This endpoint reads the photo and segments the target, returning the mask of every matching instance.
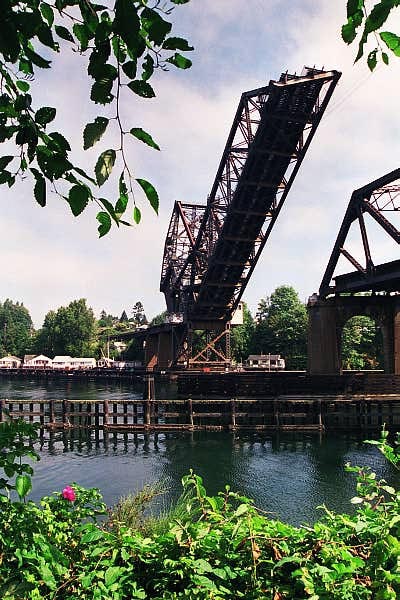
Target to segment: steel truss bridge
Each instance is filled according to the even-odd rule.
[[[341,371],[340,353],[342,329],[349,318],[358,315],[367,315],[374,319],[382,332],[383,340],[384,366],[386,372],[400,375],[400,260],[389,261],[384,263],[375,264],[371,250],[372,246],[372,238],[366,225],[365,215],[373,219],[375,232],[380,231],[397,244],[400,244],[400,232],[395,223],[400,211],[400,168],[389,173],[353,192],[317,295],[309,300],[309,312],[308,371],[312,374],[337,373]],[[335,275],[340,257],[344,257],[353,268],[350,272]],[[349,244],[355,241],[350,235],[357,232],[362,258],[349,251]]]
[[[178,364],[189,366],[213,364],[224,364],[230,361],[229,324],[279,214],[341,74],[336,71],[327,71],[305,67],[300,75],[283,73],[278,81],[270,81],[268,85],[242,94],[212,188],[206,204],[175,203],[166,238],[162,266],[160,289],[165,296],[170,322],[148,330],[145,337],[146,365],[162,368]]]

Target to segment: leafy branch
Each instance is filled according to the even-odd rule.
[[[352,44],[361,31],[361,34],[358,45],[358,52],[355,59],[356,63],[364,54],[364,48],[371,34],[374,37],[376,45],[368,54],[367,59],[367,63],[370,70],[373,71],[377,65],[379,57],[385,65],[389,65],[389,56],[385,49],[389,49],[395,56],[400,57],[400,37],[394,33],[387,31],[380,31],[393,11],[400,6],[400,0],[381,0],[371,9],[367,8],[367,2],[364,0],[347,0],[347,21],[342,27],[342,39],[348,44]]]
[[[97,202],[101,210],[97,215],[99,236],[107,234],[113,222],[117,225],[131,225],[130,218],[125,216],[131,200],[133,205],[132,222],[139,223],[142,215],[136,204],[135,188],[143,191],[153,209],[158,213],[159,199],[154,186],[145,179],[135,178],[126,158],[125,140],[128,135],[156,150],[161,150],[150,134],[140,127],[126,128],[121,121],[120,106],[123,94],[134,94],[144,99],[155,97],[155,91],[149,82],[156,68],[166,72],[171,65],[181,69],[188,69],[192,62],[182,54],[193,49],[184,38],[170,36],[172,25],[167,19],[177,4],[186,4],[190,0],[115,0],[112,9],[88,0],[56,0],[52,2],[41,0],[3,0],[0,27],[0,142],[15,148],[10,154],[0,157],[0,183],[12,187],[18,178],[32,177],[34,197],[42,208],[46,205],[49,186],[59,197],[68,202],[74,216],[80,215],[91,201]],[[87,74],[93,80],[89,98],[94,104],[115,106],[114,117],[99,115],[83,129],[83,150],[91,149],[105,134],[112,120],[119,130],[119,147],[106,149],[98,157],[93,174],[74,164],[70,157],[71,147],[69,141],[58,131],[46,132],[58,113],[54,107],[34,108],[34,99],[30,93],[31,83],[38,69],[49,69],[52,65],[50,57],[64,49],[66,43],[77,54],[88,58]],[[122,165],[115,201],[101,197],[99,188],[108,180],[118,162]]]

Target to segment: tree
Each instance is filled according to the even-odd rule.
[[[383,344],[381,331],[376,326],[374,320],[366,316],[355,316],[347,321],[342,332],[342,342],[341,355],[343,368],[348,369],[376,369],[383,367]]]
[[[304,369],[306,365],[307,329],[307,312],[303,303],[299,300],[297,292],[290,286],[283,285],[279,287],[268,297],[260,302],[257,313],[261,315],[255,329],[253,338],[250,345],[253,353],[260,354],[279,354],[285,358],[287,369]]]
[[[247,306],[247,304],[243,302],[243,325],[232,326],[231,331],[231,351],[232,357],[237,362],[243,362],[248,356],[250,352],[250,346],[254,332],[254,321],[250,311]]]
[[[143,304],[139,301],[137,302],[136,302],[132,309],[133,320],[136,326],[139,326],[144,325],[148,323],[144,310]]]
[[[118,317],[116,317],[110,314],[107,314],[105,310],[102,310],[100,314],[100,318],[98,321],[98,327],[103,328],[109,328],[113,326],[117,321],[118,323]]]
[[[129,221],[124,220],[129,200],[133,201],[133,221],[140,223],[141,213],[135,201],[135,187],[143,191],[154,210],[158,212],[159,198],[151,182],[134,177],[126,159],[126,138],[132,137],[159,151],[159,147],[150,134],[136,125],[131,128],[121,120],[121,98],[133,93],[141,98],[153,98],[155,93],[149,81],[157,68],[165,72],[170,65],[184,70],[191,66],[191,61],[180,53],[194,49],[181,37],[170,36],[172,25],[167,19],[176,5],[185,4],[190,0],[115,0],[112,7],[87,0],[2,0],[0,26],[0,142],[6,142],[8,155],[0,157],[0,183],[13,186],[17,178],[31,177],[35,199],[41,206],[45,206],[48,188],[69,203],[73,216],[78,216],[92,199],[101,209],[97,216],[100,238],[110,230],[112,221],[117,225],[131,225]],[[85,68],[93,82],[90,93],[90,100],[100,106],[112,105],[107,110],[107,116],[99,115],[85,126],[83,133],[83,149],[90,149],[112,126],[118,131],[119,145],[100,153],[92,175],[72,162],[70,143],[61,132],[47,130],[56,116],[56,107],[37,106],[29,84],[39,69],[50,69],[56,53],[63,53],[67,47],[71,48],[78,68]],[[117,161],[121,164],[116,202],[103,198],[98,189],[108,180]]]
[[[124,309],[119,320],[119,323],[128,323],[129,321],[127,314],[125,310]]]
[[[85,356],[94,356],[97,350],[96,339],[96,321],[92,309],[86,305],[86,299],[79,299],[71,302],[68,306],[59,308],[56,312],[51,311],[46,315],[43,326],[38,335],[36,344],[37,350],[51,356],[58,355]]]
[[[0,353],[2,357],[6,354],[10,354],[22,357],[30,348],[32,343],[33,325],[29,312],[23,304],[18,302],[14,303],[11,299],[6,299],[3,304],[0,302]]]
[[[169,311],[166,310],[157,315],[151,320],[149,325],[152,326],[164,324]]]
[[[372,72],[375,68],[379,59],[381,59],[385,65],[389,65],[389,57],[386,51],[387,49],[392,52],[395,56],[400,57],[400,37],[392,32],[386,31],[381,31],[389,16],[400,4],[398,0],[381,0],[375,4],[373,8],[369,9],[368,3],[364,0],[347,0],[347,21],[342,27],[342,38],[348,44],[352,44],[361,31],[355,63],[364,55],[364,48],[368,41],[370,35],[373,34],[376,46],[368,52],[367,63]]]

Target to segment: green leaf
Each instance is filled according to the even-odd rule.
[[[383,0],[374,6],[366,20],[365,25],[365,33],[369,34],[370,33],[377,30],[384,24],[388,17],[393,6],[387,0]]]
[[[81,52],[87,50],[89,42],[89,40],[92,36],[90,30],[86,24],[75,23],[73,26],[73,31],[81,46]]]
[[[15,488],[18,494],[21,499],[25,497],[31,490],[32,489],[31,478],[27,475],[18,475],[16,478],[15,484]]]
[[[393,33],[389,32],[381,32],[379,35],[382,40],[387,46],[395,55],[399,57],[400,55],[400,37]]]
[[[21,91],[25,93],[30,89],[30,85],[26,81],[18,80],[16,83],[16,85]]]
[[[41,2],[40,5],[40,10],[43,16],[46,20],[51,28],[52,24],[53,26],[54,19],[54,15],[53,10],[51,6],[45,2]]]
[[[104,105],[111,103],[115,96],[112,93],[113,81],[109,79],[105,79],[95,82],[92,87],[90,97],[93,102]]]
[[[116,202],[115,209],[115,213],[117,218],[120,219],[120,218],[125,211],[127,207],[129,199],[127,194],[120,194],[118,201]]]
[[[93,146],[96,142],[100,140],[106,129],[110,120],[106,118],[98,116],[93,123],[89,123],[85,126],[83,134],[83,138],[84,142],[83,146],[85,150]]]
[[[135,6],[132,0],[116,0],[114,10],[115,8],[115,16],[113,26],[114,32],[121,37],[129,49],[133,50],[138,46],[138,42],[140,27],[140,20]]]
[[[151,98],[156,96],[153,89],[148,82],[141,80],[135,80],[128,83],[128,87],[135,93],[140,96],[146,98]]]
[[[136,180],[142,188],[147,198],[155,212],[158,214],[159,204],[159,198],[157,192],[152,184],[146,180],[142,179],[136,179]]]
[[[105,572],[104,577],[104,582],[106,587],[110,587],[112,584],[116,582],[120,575],[122,575],[125,571],[126,570],[122,567],[114,566],[109,566]]]
[[[370,70],[372,72],[375,68],[377,64],[377,57],[376,59],[377,53],[377,49],[374,49],[374,50],[370,52],[367,59],[367,63]]]
[[[163,49],[176,50],[186,51],[190,51],[194,50],[194,47],[189,45],[187,40],[183,38],[177,37],[170,37],[165,40],[163,44]]]
[[[41,107],[35,114],[35,121],[41,125],[45,126],[47,124],[54,120],[54,119],[56,115],[56,109],[52,107]]]
[[[389,58],[387,54],[388,53],[382,52],[381,55],[382,56],[382,60],[384,63],[384,64],[388,65],[389,63]]]
[[[120,196],[123,195],[127,195],[128,193],[127,187],[124,178],[124,171],[122,171],[119,180],[119,192]]]
[[[349,22],[343,25],[341,31],[342,38],[345,43],[349,44],[353,42],[357,34],[356,35],[356,30],[352,21],[349,20]]]
[[[191,0],[172,0],[170,1],[174,4],[180,5],[181,4],[185,4],[189,2]]]
[[[142,80],[147,81],[152,75],[154,71],[154,61],[152,57],[148,54],[147,54],[143,62],[142,67]]]
[[[100,237],[102,237],[108,233],[111,227],[111,218],[109,214],[103,211],[98,213],[96,217],[100,224],[98,228],[99,236]]]
[[[66,156],[67,152],[71,150],[70,144],[69,143],[63,135],[58,132],[53,132],[49,134],[49,138],[51,138],[51,146],[57,150]]]
[[[46,185],[45,180],[42,174],[36,169],[32,168],[31,171],[35,178],[34,195],[36,200],[40,206],[44,207],[46,204]]]
[[[147,31],[149,39],[155,44],[159,46],[163,43],[166,35],[171,31],[172,25],[171,23],[166,21],[161,17],[160,13],[153,9],[145,8],[141,14],[141,19],[143,27]]]
[[[131,135],[142,141],[151,147],[157,149],[155,150],[160,150],[160,148],[157,144],[153,139],[150,134],[149,134],[141,128],[132,128],[130,131]]]
[[[351,17],[361,9],[363,8],[363,0],[348,0],[347,5],[347,18]]]
[[[166,60],[166,62],[170,63],[181,69],[186,69],[191,67],[192,63],[192,61],[190,60],[178,53],[175,53],[174,55]]]
[[[130,79],[134,79],[136,77],[137,69],[137,62],[136,60],[132,60],[127,62],[122,65],[122,69],[126,76],[130,78]]]
[[[3,170],[14,158],[14,156],[11,156],[10,155],[6,156],[0,157],[0,170]]]
[[[135,206],[134,209],[133,214],[134,222],[137,224],[139,224],[141,219],[141,212],[139,208]]]
[[[68,199],[68,202],[71,208],[72,213],[76,216],[80,215],[86,207],[89,201],[90,193],[86,186],[81,184],[77,184],[70,188]]]
[[[114,208],[110,201],[104,198],[99,198],[99,202],[101,202],[106,210],[117,224],[119,227],[119,220]]]
[[[55,25],[55,31],[58,36],[63,39],[67,41],[74,42],[74,38],[70,32],[66,27],[58,25]]]
[[[105,151],[100,155],[96,164],[95,169],[96,179],[99,186],[103,185],[110,175],[115,162],[116,157],[116,153],[114,149],[110,149]]]
[[[30,48],[26,47],[25,49],[26,57],[34,64],[41,68],[50,68],[52,62],[45,59]]]

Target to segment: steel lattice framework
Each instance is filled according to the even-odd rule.
[[[371,255],[371,246],[363,214],[369,214],[383,230],[388,235],[398,244],[400,244],[400,232],[388,219],[383,213],[397,213],[400,209],[400,169],[397,169],[353,192],[340,229],[319,290],[319,295],[322,299],[331,294],[368,291],[379,292],[400,291],[400,261],[398,260],[375,265]],[[354,222],[358,222],[365,261],[365,266],[361,265],[344,246],[351,226]],[[338,262],[341,256],[345,257],[355,269],[355,271],[334,277],[334,273]],[[331,284],[333,277],[334,285]]]
[[[176,202],[166,238],[162,268],[160,288],[165,295],[168,312],[181,314],[184,322],[227,322],[236,308],[277,218],[305,154],[340,76],[339,72],[305,68],[300,76],[284,73],[278,81],[271,81],[267,86],[244,93],[241,98],[209,198],[205,206]]]

